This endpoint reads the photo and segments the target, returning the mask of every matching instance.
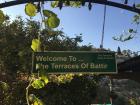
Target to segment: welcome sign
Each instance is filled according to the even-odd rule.
[[[48,51],[46,52],[35,52],[34,55],[34,62],[33,66],[34,72],[39,70],[40,69],[44,70],[48,73],[91,73],[108,74],[117,73],[117,69],[116,62],[115,53],[113,52],[100,52],[82,51]]]

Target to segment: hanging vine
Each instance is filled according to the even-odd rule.
[[[26,96],[27,104],[30,105],[30,103],[34,105],[44,105],[44,103],[38,98],[33,94],[29,94],[29,90],[31,86],[32,87],[35,89],[40,89],[42,88],[50,82],[55,82],[59,84],[60,83],[70,82],[73,78],[74,74],[67,74],[55,76],[47,75],[41,69],[39,65],[36,65],[36,66],[39,70],[39,77],[36,78],[33,76],[34,74],[31,75],[30,83],[26,89]],[[50,28],[57,28],[59,26],[60,22],[60,20],[57,15],[53,12],[47,9],[43,9],[45,8],[41,5],[44,5],[44,2],[39,2],[37,5],[33,3],[27,3],[25,6],[25,11],[26,15],[27,15],[32,18],[32,17],[36,16],[38,12],[39,12],[42,18],[42,22],[44,23],[45,27]],[[63,6],[80,7],[82,3],[80,2],[73,2],[68,0],[64,2],[61,0],[59,1],[57,1],[51,2],[51,7],[56,8],[57,6],[61,10]],[[41,43],[39,36],[38,39],[34,39],[33,38],[31,47],[34,53],[35,52],[41,51],[41,47],[40,49]],[[91,10],[92,6],[90,1],[89,6],[89,10]]]

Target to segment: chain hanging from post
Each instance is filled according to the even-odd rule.
[[[103,46],[104,42],[103,44],[104,38],[104,31],[105,27],[106,15],[106,5],[104,5],[104,12],[103,23],[102,32],[101,41],[100,48],[103,49]]]

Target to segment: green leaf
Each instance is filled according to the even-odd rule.
[[[35,100],[34,103],[33,105],[44,105],[44,104],[41,100],[37,98],[36,102]]]
[[[82,4],[80,1],[75,1],[77,2],[73,1],[70,1],[70,6],[73,7],[80,8]]]
[[[135,37],[131,35],[127,36],[129,37],[124,38],[123,42],[124,41],[127,41],[133,39]]]
[[[131,33],[135,30],[132,29],[129,29],[128,32]]]
[[[36,39],[34,39],[33,38],[31,47],[33,51],[39,51],[40,50],[40,46],[41,44],[40,40]]]
[[[32,17],[36,15],[37,11],[37,9],[36,5],[31,3],[27,3],[25,6],[25,12],[28,16]]]
[[[137,30],[135,30],[130,28],[128,31],[130,33],[135,33],[133,34],[137,33]]]
[[[24,54],[24,52],[23,51],[19,51],[18,54],[18,56],[22,57]]]
[[[9,86],[6,82],[4,82],[0,81],[0,89],[2,89],[4,91],[8,91],[10,87]]]
[[[51,2],[51,6],[52,8],[56,8],[58,5],[59,1],[53,1],[55,2]]]
[[[36,100],[36,96],[34,94],[30,94],[29,97],[28,97],[30,102],[34,102]]]
[[[40,89],[44,87],[45,86],[44,82],[38,79],[34,81],[31,85],[36,89]]]
[[[140,4],[137,4],[136,7],[139,8],[140,8]]]
[[[45,19],[45,25],[46,23],[48,27],[51,28],[55,28],[59,26],[60,22],[59,18],[55,16],[53,16],[49,17],[46,21]]]
[[[56,16],[57,18],[57,15],[53,12],[49,10],[43,10],[43,15],[47,17]]]
[[[5,20],[5,16],[2,10],[0,10],[0,24],[2,24]]]
[[[134,15],[133,20],[134,23],[139,24],[140,22],[140,15],[138,14],[136,15]]]
[[[136,105],[136,103],[134,99],[129,99],[130,105]]]
[[[38,102],[36,100],[33,105],[38,105]]]
[[[70,2],[71,1],[67,0],[63,3],[65,3],[65,6],[70,6]]]
[[[48,84],[49,81],[47,76],[41,76],[41,80],[42,80],[46,83],[44,84]]]

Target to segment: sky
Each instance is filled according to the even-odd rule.
[[[74,37],[82,33],[83,42],[80,44],[83,45],[91,43],[94,47],[98,48],[100,47],[101,39],[102,28],[103,20],[103,15],[104,5],[97,4],[93,4],[92,10],[90,12],[87,7],[76,8],[66,7],[62,8],[62,10],[60,10],[57,8],[54,9],[49,7],[50,6],[45,5],[45,9],[49,9],[56,13],[60,19],[61,21],[60,25],[58,28],[58,29],[62,29],[62,27],[64,32],[67,36]],[[130,28],[134,28],[137,26],[133,24],[132,23],[133,16],[137,13],[135,13],[115,7],[107,6],[106,21],[104,39],[104,48],[108,49],[108,48],[114,51],[116,51],[119,45],[122,50],[126,50],[129,49],[133,51],[140,51],[140,26],[138,28],[138,33],[133,39],[126,42],[119,42],[112,39],[113,36],[119,36],[125,29],[126,31]],[[18,5],[16,6],[9,7],[2,9],[2,10],[12,18],[10,19],[14,19],[17,16],[22,16],[25,18],[29,18],[29,17],[25,15],[24,9],[24,5]],[[129,5],[131,5],[135,2],[136,3],[140,3],[140,0],[129,0]],[[39,20],[40,18],[40,16],[37,16],[32,19]],[[124,0],[113,0],[111,1],[117,2],[121,2]]]

